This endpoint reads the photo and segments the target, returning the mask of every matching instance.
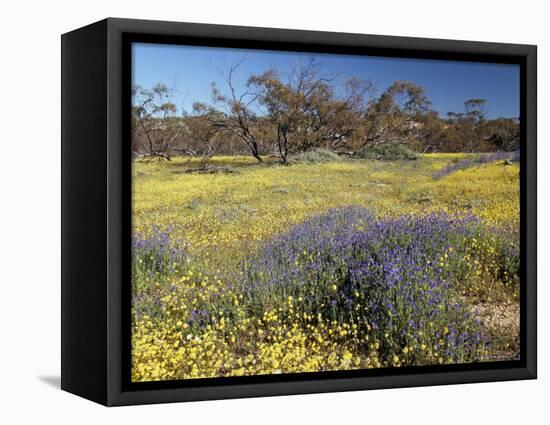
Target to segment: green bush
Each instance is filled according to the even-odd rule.
[[[321,148],[315,148],[310,150],[294,154],[289,155],[287,162],[291,164],[309,164],[322,163],[334,161],[340,161],[341,157],[337,154],[329,150]]]
[[[375,146],[367,147],[357,153],[357,157],[364,159],[391,160],[415,160],[418,158],[417,154],[406,146],[401,144],[380,144]]]

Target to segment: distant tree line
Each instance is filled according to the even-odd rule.
[[[325,76],[319,63],[314,60],[297,64],[287,76],[275,69],[269,69],[263,73],[249,76],[245,84],[237,84],[236,73],[242,61],[230,67],[223,75],[223,85],[212,83],[212,99],[210,104],[195,102],[191,112],[180,111],[173,101],[174,90],[161,83],[151,88],[133,87],[133,136],[132,147],[135,157],[169,159],[173,155],[189,155],[207,158],[217,154],[250,155],[260,162],[264,156],[277,156],[284,164],[290,155],[316,148],[324,148],[340,154],[352,155],[381,144],[403,144],[418,152],[470,152],[513,151],[519,149],[519,121],[511,118],[487,119],[487,102],[483,99],[470,99],[465,101],[463,111],[449,113],[444,118],[434,111],[423,87],[408,81],[396,81],[379,95],[375,94],[374,84],[353,77],[343,81],[336,76]]]

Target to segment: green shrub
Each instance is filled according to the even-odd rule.
[[[289,155],[287,162],[291,164],[309,164],[322,163],[334,161],[340,161],[341,157],[337,154],[329,150],[321,148],[315,148],[310,150],[294,154]]]
[[[391,160],[415,160],[418,158],[417,154],[406,146],[401,144],[379,144],[371,147],[367,147],[357,153],[357,157],[364,159]]]

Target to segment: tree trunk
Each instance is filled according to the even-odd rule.
[[[250,144],[250,148],[252,156],[259,162],[263,162],[262,158],[260,157],[258,148],[256,142],[251,142]]]

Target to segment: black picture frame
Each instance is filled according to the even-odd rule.
[[[537,46],[525,45],[273,29],[109,18],[62,35],[62,389],[107,406],[168,402],[405,387],[526,379],[536,379],[537,370],[536,180],[537,170]],[[521,357],[518,361],[340,372],[332,372],[139,383],[130,383],[130,318],[130,100],[130,46],[131,42],[143,42],[366,55],[520,64],[520,103],[521,158],[520,166],[521,264],[520,319]]]

